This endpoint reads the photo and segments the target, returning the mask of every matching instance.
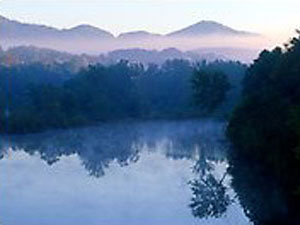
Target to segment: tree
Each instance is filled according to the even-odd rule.
[[[248,158],[261,165],[278,183],[282,187],[288,206],[288,219],[296,222],[288,224],[298,224],[300,220],[299,216],[300,198],[300,159],[299,155],[300,143],[300,82],[300,33],[298,38],[293,38],[283,49],[278,47],[271,51],[263,51],[258,58],[249,68],[243,84],[243,98],[236,108],[229,122],[227,130],[227,134],[239,156]],[[286,221],[285,217],[280,220]]]
[[[226,95],[230,88],[230,84],[227,77],[224,73],[217,71],[208,71],[201,69],[195,69],[192,79],[192,85],[195,103],[200,106],[201,106],[203,110],[207,113],[212,113],[220,104],[224,102]]]

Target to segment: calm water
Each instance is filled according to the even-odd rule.
[[[0,156],[0,224],[5,225],[82,225],[90,224],[105,225],[173,225],[223,224],[246,225],[250,224],[241,207],[234,191],[230,186],[232,177],[227,173],[226,143],[224,136],[224,126],[221,122],[207,121],[194,121],[175,121],[133,122],[104,124],[98,127],[65,130],[32,135],[1,137]]]

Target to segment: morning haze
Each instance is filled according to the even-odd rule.
[[[2,47],[6,49],[10,47],[22,45],[33,45],[39,47],[47,48],[74,53],[100,54],[119,49],[141,48],[151,50],[161,50],[175,47],[183,51],[193,51],[206,48],[214,49],[220,55],[225,54],[221,48],[235,48],[240,49],[245,52],[248,50],[249,55],[245,55],[241,60],[248,61],[254,58],[266,40],[266,38],[257,33],[237,30],[213,21],[202,21],[179,30],[176,30],[164,35],[160,34],[155,34],[144,31],[140,31],[123,33],[116,37],[108,31],[89,25],[80,25],[67,29],[59,29],[42,25],[27,24],[1,17],[1,24],[2,28],[0,32],[1,35]],[[222,36],[222,42],[219,41]]]
[[[300,225],[300,29],[299,1],[293,0],[132,0],[98,0],[0,0],[0,225],[11,225],[208,225]]]

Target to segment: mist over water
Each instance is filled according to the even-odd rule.
[[[144,1],[46,0],[40,1],[24,0],[0,1],[0,225],[300,225],[300,59],[299,0],[252,1],[220,0],[208,1],[150,0]]]
[[[227,167],[226,152],[227,145],[223,135],[224,124],[216,121],[191,121],[161,121],[109,123],[94,127],[61,131],[50,131],[43,134],[1,137],[1,157],[0,164],[1,178],[7,181],[0,185],[0,193],[2,197],[0,204],[0,219],[4,224],[11,225],[23,223],[29,225],[46,224],[112,224],[116,225],[125,224],[139,225],[170,224],[225,224],[245,225],[249,223],[237,201],[228,204],[225,209],[221,208],[215,211],[220,217],[204,217],[197,213],[193,215],[192,211],[197,209],[196,204],[207,204],[196,201],[200,197],[191,189],[195,181],[209,177],[220,181],[226,172]],[[234,199],[234,191],[230,186],[230,176],[226,176],[222,184],[226,188],[226,192],[220,196],[219,204],[229,198]],[[203,186],[202,191],[207,191]]]

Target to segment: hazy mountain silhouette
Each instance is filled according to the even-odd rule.
[[[12,20],[10,20],[6,18],[1,16],[0,19],[0,23],[1,27],[0,31],[1,39],[16,39],[40,37],[46,37],[55,36],[59,34],[59,30],[49,27],[41,25],[29,24],[22,23]]]
[[[236,36],[242,35],[246,36],[259,35],[252,33],[243,31],[239,31],[231,28],[222,24],[212,21],[202,21],[200,22],[174,32],[167,34],[167,36],[176,37],[193,37],[197,36],[216,35],[238,35]]]
[[[69,39],[78,38],[83,39],[88,38],[97,39],[102,39],[115,38],[112,34],[99,28],[88,25],[81,25],[68,29],[62,29],[62,30],[42,25],[21,23],[13,20],[10,20],[0,15],[0,21],[1,27],[0,31],[1,39],[22,39],[26,38],[35,39]]]
[[[110,33],[106,31],[93,26],[87,25],[80,25],[69,29],[65,29],[61,31],[62,33],[65,37],[76,38],[84,39],[88,38],[92,38],[97,39],[95,38],[111,39],[115,37]]]
[[[58,29],[51,27],[42,25],[22,23],[17,21],[8,19],[0,15],[1,31],[0,29],[1,39],[17,39],[32,38],[36,39],[41,38],[48,38],[46,39],[56,38],[67,39],[65,38],[96,39],[112,39],[115,37],[109,32],[101,29],[87,24],[81,25],[68,29]],[[145,31],[135,31],[122,33],[117,37],[124,40],[124,38],[128,39],[149,38],[166,36],[167,37],[177,37],[181,36],[188,37],[202,36],[213,35],[242,35],[246,36],[259,35],[257,34],[244,31],[240,31],[233,29],[229,27],[213,21],[202,21],[187,27],[180,30],[175,31],[165,35],[156,34]]]
[[[137,31],[121,33],[117,38],[109,32],[90,25],[81,25],[68,29],[59,29],[42,25],[23,23],[0,16],[0,35],[1,47],[6,48],[18,46],[35,46],[41,48],[47,48],[55,50],[78,54],[86,53],[97,55],[114,51],[121,50],[111,54],[112,58],[118,57],[122,55],[125,58],[134,59],[138,56],[146,60],[138,60],[149,62],[148,54],[153,62],[153,56],[158,54],[150,51],[154,50],[161,51],[168,48],[158,55],[159,59],[154,61],[156,62],[161,61],[160,59],[169,58],[172,54],[172,58],[179,58],[183,55],[178,50],[185,52],[201,48],[207,49],[216,47],[221,48],[233,48],[237,49],[237,56],[243,56],[239,60],[246,61],[252,60],[257,54],[249,54],[245,51],[241,55],[238,50],[245,46],[254,48],[256,52],[258,52],[256,44],[262,45],[261,37],[253,33],[236,30],[213,21],[203,21],[177,31],[172,32],[166,35],[156,34],[145,31]],[[220,58],[226,58],[226,55],[221,50],[216,53],[205,52],[206,58],[215,58],[216,55],[224,55]],[[191,53],[187,58],[194,57],[195,53]],[[123,51],[126,49],[130,49],[130,51]]]
[[[142,39],[153,38],[160,37],[163,35],[151,33],[146,31],[131,31],[133,32],[129,32],[121,33],[118,37],[118,38],[123,39]]]

